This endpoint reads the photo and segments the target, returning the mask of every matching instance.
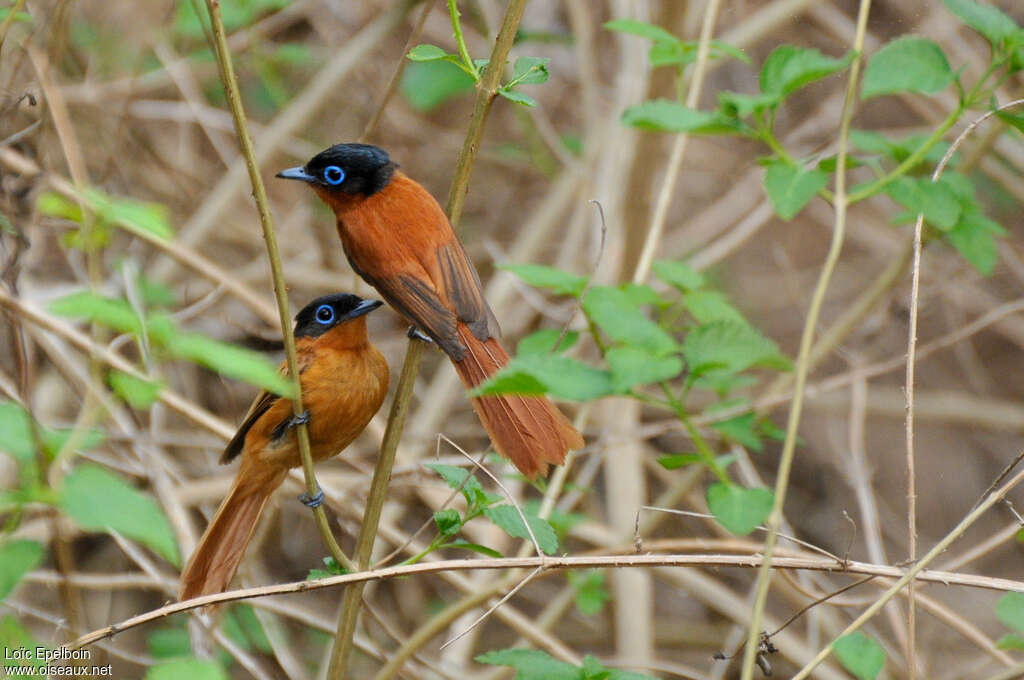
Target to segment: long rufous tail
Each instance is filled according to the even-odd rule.
[[[208,594],[224,592],[233,578],[251,539],[260,516],[269,498],[284,479],[287,470],[245,470],[245,460],[230,492],[221,505],[205,531],[182,573],[179,599],[184,600]]]
[[[553,403],[548,398],[513,395],[472,398],[471,402],[497,451],[511,460],[521,473],[530,478],[546,473],[548,464],[563,464],[567,449],[580,449],[584,443],[581,435]],[[509,361],[509,356],[494,337],[483,342],[476,338],[465,325],[459,323],[457,330],[460,339],[469,351],[461,361],[453,362],[463,384],[470,389],[479,385]]]

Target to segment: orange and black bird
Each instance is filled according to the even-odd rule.
[[[382,404],[388,388],[389,371],[385,358],[368,339],[365,315],[384,304],[378,300],[365,300],[351,294],[334,294],[316,298],[298,313],[294,332],[304,405],[303,422],[307,422],[313,460],[317,462],[339,453],[359,435]],[[219,459],[222,465],[241,455],[241,462],[234,484],[205,531],[181,576],[181,600],[225,591],[235,573],[267,501],[284,480],[289,469],[302,465],[293,427],[297,424],[290,401],[265,391],[255,399],[245,419]],[[311,499],[303,496],[303,502],[314,507],[322,502],[322,493]]]
[[[495,317],[484,298],[479,276],[438,203],[424,187],[401,172],[385,151],[369,144],[337,144],[316,155],[303,166],[284,170],[276,176],[306,182],[334,212],[343,248],[353,269],[379,292],[385,300],[431,338],[449,356],[464,386],[477,387],[510,360],[496,338],[501,334]],[[533,478],[547,471],[547,464],[562,464],[567,450],[583,447],[582,437],[559,410],[546,398],[511,395],[473,398],[471,402],[498,452],[509,458],[524,475]]]

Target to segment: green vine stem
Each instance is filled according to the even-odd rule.
[[[476,82],[480,82],[480,70],[470,56],[461,28],[460,15],[457,5],[457,0],[448,0],[448,5],[453,31],[453,36],[455,40],[459,51],[460,57],[464,63],[467,71]]]
[[[514,40],[525,5],[525,0],[510,0],[508,5],[489,62],[490,66],[478,83],[473,112],[462,149],[456,164],[445,211],[454,230],[458,228],[473,166],[490,106],[496,96],[502,70]],[[391,472],[425,343],[412,338],[408,345],[399,383],[389,416],[357,545],[356,559],[359,569],[367,569]],[[345,591],[327,676],[331,680],[339,680],[345,676],[353,647],[353,639],[361,603],[362,585],[354,585]],[[454,1],[450,0],[449,7],[453,14],[453,27],[458,25]],[[462,51],[465,47],[459,30],[455,37]]]
[[[811,301],[802,334],[796,368],[794,395],[787,424],[786,436],[778,470],[773,507],[766,523],[768,528],[763,551],[764,560],[759,568],[753,609],[743,656],[741,680],[752,680],[763,616],[771,578],[771,562],[782,521],[783,511],[792,463],[794,459],[804,393],[815,329],[828,285],[839,258],[845,235],[846,214],[848,202],[845,170],[848,147],[848,136],[854,109],[857,85],[871,0],[860,0],[854,48],[856,55],[852,63],[842,112],[838,144],[835,195],[835,224],[830,247]]]
[[[251,182],[271,268],[274,291],[278,309],[287,360],[288,374],[293,384],[294,395],[292,399],[293,411],[296,417],[304,412],[295,345],[285,282],[273,223],[265,190],[256,160],[244,110],[239,92],[221,15],[220,0],[206,0],[212,28],[214,47],[225,94],[231,110],[238,139]],[[319,487],[315,476],[307,426],[301,423],[296,430],[307,492],[312,496],[317,494]],[[324,508],[320,506],[312,509],[321,536],[337,563],[350,568],[351,563],[335,541]]]

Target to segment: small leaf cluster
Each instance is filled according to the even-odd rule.
[[[648,675],[606,667],[597,659],[591,655],[587,655],[579,666],[554,659],[545,651],[522,648],[509,648],[501,650],[494,650],[478,656],[474,659],[479,663],[490,665],[510,667],[516,670],[516,680],[657,680]]]
[[[543,553],[551,555],[558,552],[558,537],[554,528],[548,521],[538,516],[536,507],[526,506],[521,509],[529,526],[528,530],[519,511],[500,496],[487,492],[473,474],[462,468],[439,463],[426,465],[427,468],[438,474],[449,487],[460,492],[467,506],[462,512],[451,507],[436,511],[433,515],[436,532],[428,547],[404,563],[409,564],[415,563],[434,551],[445,549],[458,549],[467,550],[491,557],[502,557],[501,553],[489,547],[467,541],[457,536],[468,522],[483,516],[514,538],[529,540],[531,531]]]
[[[846,200],[852,204],[883,193],[907,211],[893,221],[899,223],[911,222],[921,212],[929,229],[928,237],[947,242],[981,273],[990,275],[997,257],[996,237],[1005,235],[1005,229],[984,215],[970,180],[956,172],[957,158],[951,166],[952,171],[932,183],[929,170],[941,157],[942,137],[969,109],[990,106],[996,88],[1024,67],[1024,30],[999,9],[973,0],[942,0],[946,8],[990,43],[990,60],[982,76],[973,84],[965,83],[936,42],[922,36],[900,36],[881,47],[868,59],[859,91],[862,103],[881,96],[909,94],[934,95],[956,86],[957,105],[933,134],[898,139],[867,131],[853,131],[850,138],[855,151],[847,159],[847,167],[864,169],[873,175],[850,190]],[[718,106],[712,110],[695,110],[673,100],[657,99],[630,106],[622,115],[622,123],[644,130],[709,135],[737,135],[762,143],[771,153],[763,159],[763,188],[776,214],[785,221],[794,218],[815,196],[831,203],[835,199],[828,186],[837,164],[835,157],[795,158],[780,141],[775,130],[777,115],[788,99],[814,83],[847,70],[853,59],[853,52],[833,58],[814,49],[793,45],[780,45],[766,59],[759,72],[759,91],[754,94],[726,91],[718,92]],[[651,66],[662,65],[661,56],[675,37],[659,27],[628,19],[606,23],[607,28],[652,39]],[[1004,119],[1024,130],[1024,117],[1005,113]],[[693,52],[693,45],[675,48],[687,56]]]
[[[697,450],[662,456],[658,462],[669,469],[695,464],[707,467],[718,479],[708,490],[707,503],[718,520],[731,531],[745,535],[758,526],[770,511],[774,496],[766,489],[746,489],[733,482],[726,471],[733,458],[717,454],[692,425],[685,402],[693,389],[710,392],[718,398],[704,411],[707,416],[727,410],[735,415],[719,417],[714,426],[722,440],[761,450],[764,437],[780,438],[781,433],[769,421],[756,417],[745,400],[733,397],[732,392],[755,381],[752,369],[789,370],[790,363],[773,341],[761,334],[723,294],[711,287],[703,275],[680,262],[658,261],[652,266],[655,273],[672,291],[662,295],[651,286],[634,284],[588,286],[588,278],[542,265],[503,265],[529,285],[577,300],[604,365],[594,365],[567,355],[580,339],[580,333],[543,329],[523,339],[509,364],[474,391],[475,395],[517,394],[544,395],[583,402],[610,396],[628,396],[669,411],[682,422]]]

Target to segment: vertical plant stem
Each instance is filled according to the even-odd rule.
[[[206,0],[212,26],[214,47],[226,98],[231,110],[238,139],[251,182],[271,268],[274,291],[278,309],[287,360],[288,374],[293,384],[294,394],[292,401],[294,415],[299,416],[304,412],[295,345],[285,282],[274,227],[264,186],[259,172],[227,42],[220,9],[220,0]],[[307,493],[314,497],[319,491],[313,466],[307,424],[299,423],[296,430]],[[334,538],[323,505],[312,509],[320,533],[331,554],[338,563],[350,568],[351,563],[341,550]]]
[[[463,146],[457,161],[445,210],[454,230],[458,227],[471,173],[491,103],[495,97],[502,71],[521,19],[526,0],[510,0],[489,61],[490,66],[478,84],[473,113]],[[357,544],[356,560],[360,570],[368,567],[390,475],[407,412],[425,343],[412,337],[408,345],[399,382],[387,423]],[[344,596],[327,675],[329,680],[339,680],[345,676],[350,659],[362,592],[362,584],[347,588]],[[450,11],[457,12],[452,2]]]
[[[835,196],[835,225],[829,250],[813,295],[802,334],[797,363],[794,395],[787,424],[787,430],[776,481],[774,503],[767,522],[768,531],[763,550],[764,559],[759,569],[753,610],[744,651],[741,680],[751,680],[759,645],[759,636],[771,578],[771,560],[777,541],[791,468],[793,462],[811,350],[818,319],[828,285],[840,255],[845,233],[848,201],[845,172],[849,130],[854,108],[856,92],[871,0],[860,0],[856,33],[853,48],[856,54],[851,66],[841,118],[838,143]]]
[[[13,6],[9,8],[9,13],[0,26],[0,48],[1,50],[10,27],[13,23],[17,14],[22,10],[27,0],[16,0]]]
[[[470,72],[475,81],[479,81],[480,77],[480,72],[470,55],[462,32],[460,18],[460,13],[457,6],[457,0],[448,0],[448,5],[453,31],[453,36],[455,40],[459,51],[460,57],[466,67]]]

